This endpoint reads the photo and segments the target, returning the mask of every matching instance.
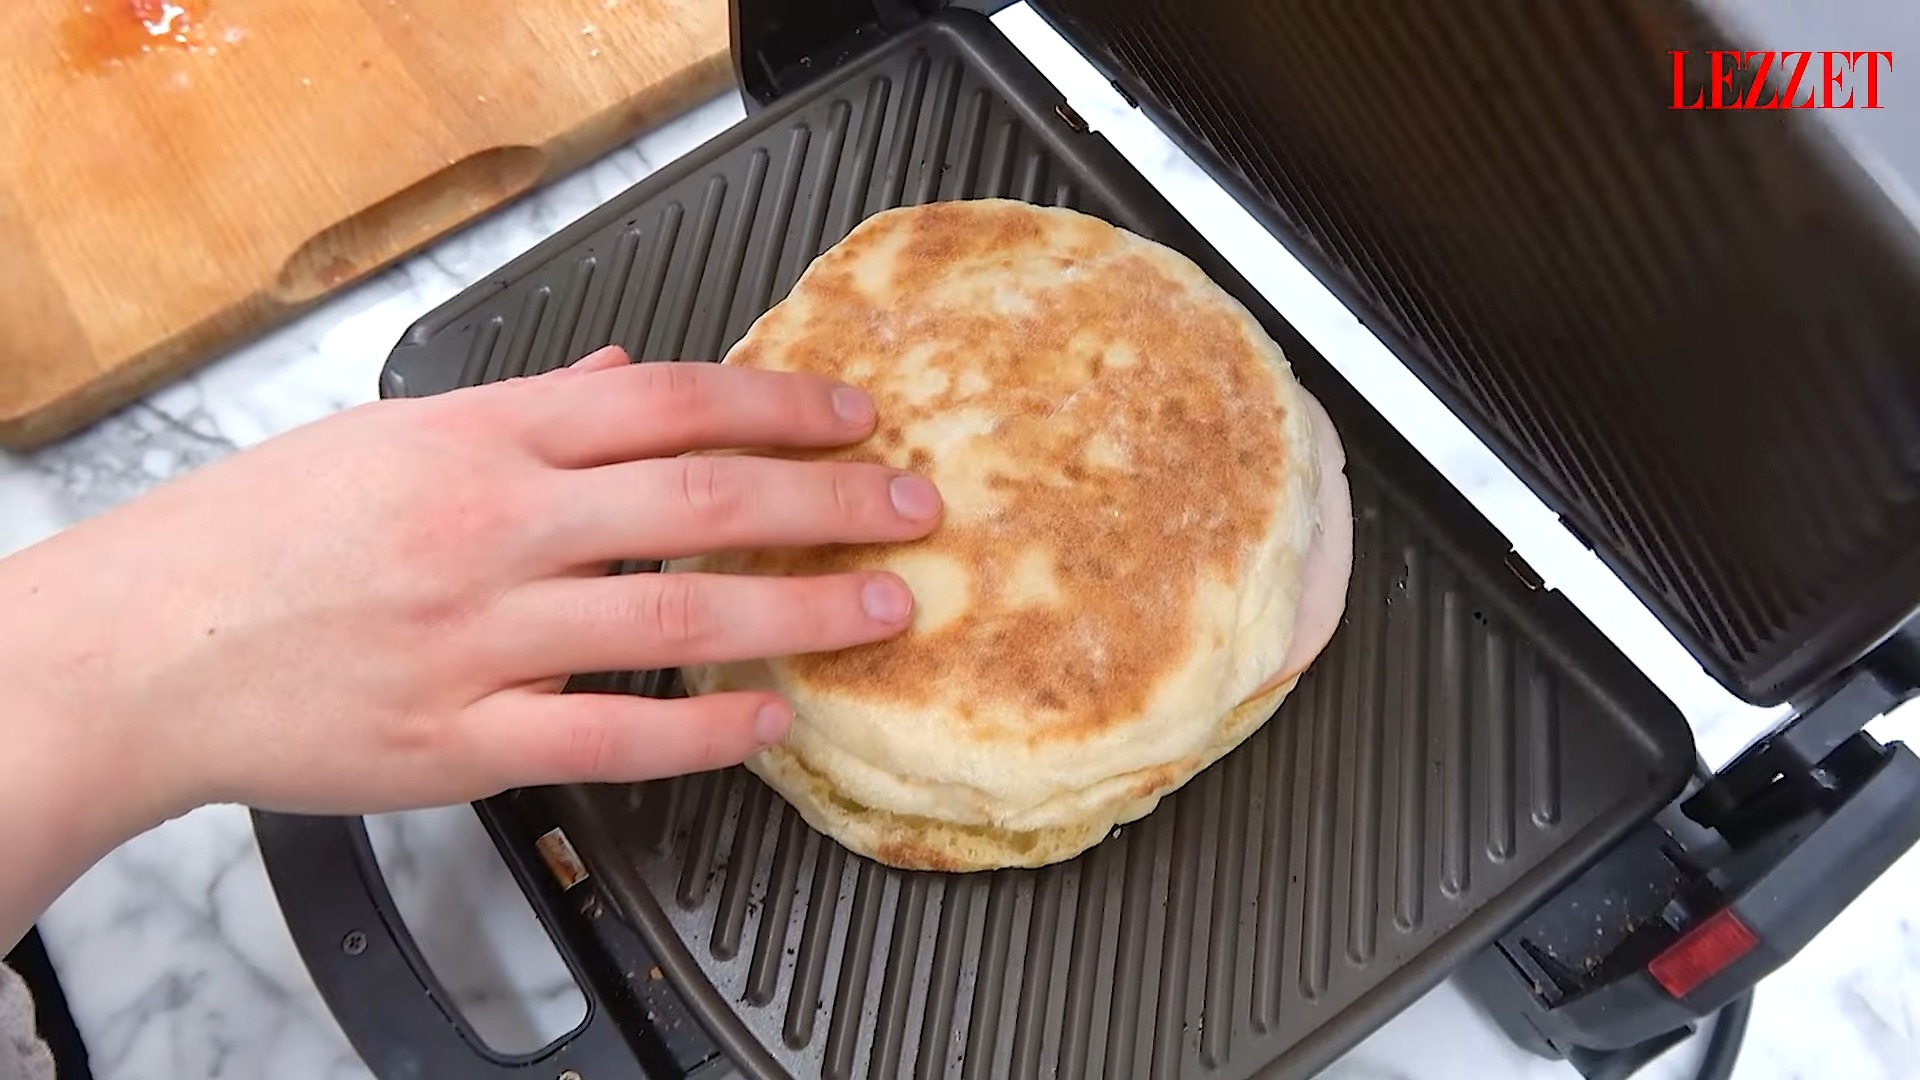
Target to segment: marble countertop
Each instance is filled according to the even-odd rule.
[[[242,808],[212,806],[150,832],[112,854],[64,895],[41,923],[101,1080],[160,1080],[191,1077],[362,1080],[368,1075],[317,995],[283,925]],[[65,441],[30,455],[0,455],[0,555],[232,451],[374,396],[377,371],[390,348],[411,321],[590,209],[743,117],[731,96],[695,110],[570,177],[330,301],[324,307]],[[1769,724],[1771,714],[1739,705],[1712,682],[1638,603],[1324,288],[1030,12],[1013,7],[996,18],[1092,124],[1136,164],[1524,553],[1683,708],[1709,761],[1722,761]],[[1910,854],[1760,990],[1739,1080],[1920,1078],[1920,853]],[[500,1049],[531,1049],[572,1025],[581,1003],[470,811],[459,807],[372,819],[376,848],[402,910],[433,915],[411,919],[423,950],[484,1035]],[[1326,1075],[1341,1078],[1573,1080],[1574,1070],[1517,1051],[1451,987],[1443,985],[1350,1053]],[[1655,1080],[1689,1077],[1699,1048],[1686,1045],[1647,1070]],[[1881,720],[1881,738],[1920,733],[1920,708]]]

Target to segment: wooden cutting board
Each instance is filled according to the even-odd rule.
[[[28,448],[69,432],[471,219],[593,158],[729,85],[727,0],[0,0],[0,446]]]

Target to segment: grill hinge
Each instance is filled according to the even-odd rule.
[[[1687,816],[1705,828],[1714,830],[1738,848],[1813,804],[1840,796],[1845,783],[1839,767],[1845,762],[1886,750],[1864,732],[1869,723],[1920,693],[1920,620],[1916,619],[1840,677],[1839,683],[1749,746],[1682,806]]]

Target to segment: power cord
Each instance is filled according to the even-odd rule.
[[[1723,1007],[1716,1016],[1706,1051],[1696,1075],[1696,1080],[1730,1080],[1739,1056],[1750,1019],[1754,993],[1750,990]]]

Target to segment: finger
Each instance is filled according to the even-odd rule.
[[[652,669],[831,651],[890,638],[907,628],[913,607],[912,594],[897,576],[884,573],[853,573],[790,578],[689,573],[643,573],[590,578],[553,578],[517,588],[501,598],[492,613],[494,666],[514,683],[579,672]]]
[[[610,465],[562,475],[559,503],[564,520],[556,523],[551,553],[564,567],[620,559],[672,559],[715,551],[846,543],[900,542],[924,536],[934,528],[942,509],[941,497],[930,480],[895,469],[864,463],[786,460],[739,456],[687,456]]]
[[[631,362],[625,350],[617,345],[608,345],[585,356],[564,367],[556,369],[548,374],[557,377],[564,377],[582,375],[626,366]]]
[[[534,381],[514,402],[533,450],[551,462],[564,467],[587,467],[650,457],[669,456],[697,449],[784,447],[825,448],[857,443],[871,432],[874,421],[873,401],[861,390],[822,377],[697,362],[647,362],[595,370],[582,377]]]
[[[492,697],[469,710],[470,733],[485,768],[505,787],[592,782],[619,783],[648,780],[735,765],[779,739],[791,724],[791,710],[775,695],[763,693],[728,693],[684,699],[660,699],[614,694],[549,694],[512,690]]]

